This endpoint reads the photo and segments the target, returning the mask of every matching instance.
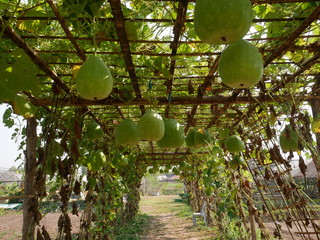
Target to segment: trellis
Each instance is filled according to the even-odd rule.
[[[45,16],[29,16],[25,14],[5,15],[1,17],[2,42],[9,46],[2,46],[4,52],[11,53],[15,45],[21,48],[43,72],[38,76],[47,78],[42,84],[52,87],[43,97],[36,97],[27,91],[23,93],[27,100],[34,105],[50,111],[56,107],[75,109],[76,114],[88,113],[87,120],[91,119],[99,123],[108,134],[121,119],[128,118],[138,120],[148,107],[152,107],[166,118],[178,118],[185,127],[185,134],[191,128],[205,128],[215,132],[218,128],[226,126],[241,130],[241,125],[249,125],[257,132],[271,129],[264,121],[260,127],[253,122],[259,112],[263,113],[272,108],[272,103],[289,103],[293,110],[287,115],[291,115],[291,122],[303,117],[296,113],[299,104],[311,103],[314,118],[320,111],[319,78],[319,59],[320,55],[319,34],[312,33],[312,28],[319,29],[320,6],[318,1],[304,0],[252,0],[253,6],[280,6],[284,8],[290,4],[313,3],[312,11],[306,16],[290,16],[278,18],[255,18],[253,23],[266,27],[268,23],[294,23],[295,27],[279,36],[266,36],[253,33],[245,38],[257,46],[263,56],[265,69],[269,70],[270,65],[278,68],[280,74],[265,74],[261,82],[251,89],[232,89],[222,84],[217,71],[219,59],[223,47],[210,46],[187,34],[186,30],[192,30],[193,18],[192,10],[196,0],[161,0],[131,1],[107,0],[102,7],[109,9],[112,16],[92,18],[84,16],[77,17],[76,21],[89,24],[110,23],[114,25],[115,36],[103,36],[86,34],[72,28],[73,17],[66,16],[60,1],[35,1],[30,10],[40,6],[53,11]],[[290,179],[289,166],[274,146],[271,150],[271,156],[275,165],[285,164],[286,169],[283,173],[276,171],[269,171],[268,166],[258,162],[256,167],[248,167],[264,200],[263,192],[274,193],[263,181],[270,180],[276,181],[278,191],[283,193],[282,197],[288,214],[287,225],[290,232],[290,224],[295,224],[299,230],[298,234],[292,231],[291,236],[300,239],[320,239],[319,223]],[[104,58],[115,74],[114,92],[107,99],[96,101],[84,100],[77,96],[72,77],[72,67],[79,65],[92,53]],[[140,158],[138,163],[150,165],[155,161],[161,164],[169,163],[178,164],[188,156],[196,154],[208,154],[208,151],[193,152],[185,146],[174,150],[160,149],[151,141],[137,148],[137,152],[142,148],[148,152]],[[170,8],[172,18],[139,18],[139,14],[126,15],[123,4],[138,4],[143,2],[153,8]],[[170,40],[159,37],[140,38],[139,33],[134,40],[127,34],[125,26],[126,22],[152,27],[157,26],[170,32]],[[58,27],[54,33],[38,30],[37,35],[19,28],[17,21],[24,22],[45,21]],[[126,101],[118,97],[120,91],[133,91],[133,99]],[[303,52],[304,57],[299,61],[289,58],[287,53]],[[277,219],[272,212],[283,207],[276,205],[274,210],[263,204],[276,224]],[[165,64],[166,74],[152,60],[161,59]],[[250,143],[262,148],[262,143],[269,139],[253,139]],[[319,172],[320,164],[315,156],[319,150],[315,147],[311,151]],[[58,42],[68,45],[70,49],[50,48]],[[263,228],[257,212],[252,211],[251,215],[255,217],[261,228]],[[26,176],[26,180],[36,178],[32,171]],[[274,235],[280,235],[281,230],[277,223]],[[32,164],[31,157],[35,162],[34,156],[27,156],[27,164]],[[64,54],[68,57],[63,62],[61,58],[53,58]],[[142,58],[148,60],[152,65],[142,64]],[[249,146],[245,154],[250,159],[249,150],[255,150]],[[307,227],[307,220],[311,222],[313,230]],[[93,41],[96,45],[94,49],[88,47]],[[242,186],[245,191],[250,191],[250,186]],[[304,217],[300,219],[299,212],[302,208]],[[285,67],[294,71],[282,72]],[[38,42],[49,42],[47,47]],[[254,202],[249,201],[249,205],[254,209]],[[111,46],[116,49],[104,49],[105,46]],[[32,188],[27,194],[35,195]],[[116,63],[120,58],[124,65]],[[151,88],[146,87],[148,83],[153,84]],[[316,135],[319,148],[320,138]],[[146,93],[153,93],[150,99]],[[307,134],[307,141],[312,141]],[[298,204],[293,203],[299,198]],[[258,180],[264,175],[264,180]]]

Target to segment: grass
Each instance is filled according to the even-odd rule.
[[[174,198],[170,197],[167,197],[163,196],[165,197],[160,197],[142,198],[139,206],[143,206],[148,209],[148,214],[153,215],[151,214],[155,214],[174,213],[177,217],[188,219],[188,221],[192,221],[192,216],[193,212],[188,204],[187,204],[183,202],[174,202]],[[208,228],[205,226],[203,218],[199,217],[198,219],[197,217],[197,228],[206,229]],[[179,196],[176,197],[179,198]]]
[[[216,229],[209,227],[205,226],[203,219],[202,217],[197,218],[197,226],[192,227],[192,218],[193,212],[188,204],[181,202],[175,202],[175,198],[180,199],[178,195],[174,196],[167,196],[145,197],[142,198],[140,204],[140,211],[145,212],[151,216],[156,219],[163,219],[171,215],[177,217],[175,218],[181,220],[174,220],[170,217],[170,222],[167,223],[170,227],[165,227],[162,225],[166,223],[160,221],[159,229],[157,229],[157,225],[151,224],[148,228],[152,227],[152,233],[156,235],[158,231],[161,237],[163,229],[169,230],[169,233],[173,229],[183,229],[181,233],[183,235],[202,236],[201,240],[202,239],[212,239],[211,237],[216,233]],[[179,234],[173,230],[173,231],[174,234]],[[171,237],[176,237],[175,235]]]
[[[6,211],[4,209],[0,209],[0,216],[5,215]]]
[[[127,223],[116,228],[116,230],[114,234],[115,236],[114,240],[139,240],[140,238],[139,236],[143,233],[143,229],[147,224],[150,218],[151,217],[146,214],[138,214],[135,218]]]
[[[186,204],[184,203],[174,202],[172,197],[168,197],[164,196],[166,197],[150,197],[142,198],[140,204],[140,206],[144,206],[144,208],[148,208],[148,213],[151,214],[159,214],[171,212],[175,212],[178,215],[185,215],[189,214],[190,217],[191,215],[191,211],[190,207]],[[179,196],[176,197],[179,198]]]

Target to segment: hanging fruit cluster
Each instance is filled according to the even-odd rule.
[[[256,47],[247,41],[242,39],[247,34],[250,29],[253,19],[251,2],[248,0],[197,0],[194,13],[194,24],[195,30],[199,38],[204,42],[211,44],[229,44],[222,53],[219,62],[219,73],[223,83],[228,86],[234,88],[248,88],[253,86],[260,81],[263,74],[263,61],[261,55]]]

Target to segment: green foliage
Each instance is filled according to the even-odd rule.
[[[144,228],[150,221],[151,217],[145,214],[139,214],[131,220],[123,224],[119,218],[118,223],[118,227],[114,231],[113,235],[115,240],[129,240],[140,239],[140,237],[139,237],[143,232]]]
[[[40,92],[39,84],[39,80],[36,73],[40,73],[36,66],[31,60],[24,52],[22,49],[15,49],[11,55],[7,56],[3,54],[0,55],[0,101],[10,103],[13,107],[14,112],[26,118],[32,117],[36,114],[37,108],[34,106],[21,95],[21,92],[25,91],[29,91],[35,96],[39,96]]]

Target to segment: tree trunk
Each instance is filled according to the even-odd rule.
[[[37,122],[35,118],[31,118],[27,120],[27,132],[26,149],[25,153],[26,157],[25,162],[25,178],[24,183],[25,195],[28,196],[24,199],[23,210],[23,215],[22,238],[24,240],[33,240],[35,237],[35,227],[36,221],[34,211],[35,202],[36,194],[35,186],[36,164],[36,150],[37,134],[36,130],[37,126]]]

